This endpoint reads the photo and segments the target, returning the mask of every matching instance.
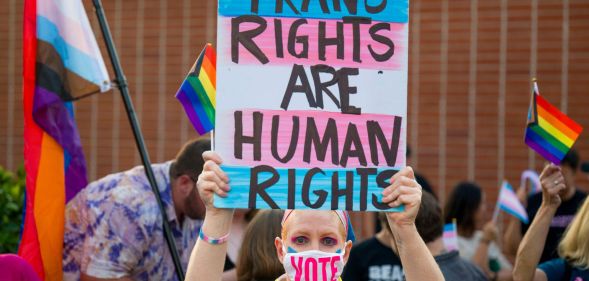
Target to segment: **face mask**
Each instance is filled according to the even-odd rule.
[[[345,250],[339,253],[328,253],[316,250],[307,251],[298,253],[290,249],[284,257],[283,265],[286,273],[292,281],[337,281],[343,272],[344,264],[343,258]]]

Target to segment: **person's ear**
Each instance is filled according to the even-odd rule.
[[[284,257],[286,254],[284,251],[283,242],[281,238],[280,237],[276,237],[274,242],[276,250],[276,252],[280,262],[283,263]]]
[[[344,248],[345,249],[344,258],[343,256],[344,262],[345,263],[347,263],[349,257],[353,244],[353,242],[351,241],[347,241]]]
[[[195,184],[193,180],[187,175],[182,175],[178,177],[175,179],[176,186],[180,192],[183,196],[188,196],[194,187]]]

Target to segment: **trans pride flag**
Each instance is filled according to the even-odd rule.
[[[540,95],[536,81],[534,83],[534,89],[528,113],[528,123],[525,135],[525,143],[531,148],[541,155],[547,160],[557,165],[559,165],[563,159],[575,142],[583,129],[582,127],[551,104]]]
[[[24,108],[24,153],[26,176],[26,206],[22,236],[18,253],[32,265],[42,280],[62,280],[62,253],[65,205],[87,184],[85,160],[73,114],[72,100],[81,95],[110,90],[110,85],[107,71],[83,6],[81,0],[26,0],[24,6],[23,56],[24,74],[23,100]]]
[[[201,135],[205,134],[214,129],[215,121],[216,89],[216,56],[215,51],[211,44],[207,44],[203,50],[176,94],[176,98],[180,101],[183,106],[188,117],[196,131]]]
[[[458,239],[457,226],[456,219],[453,219],[452,223],[447,223],[449,224],[444,225],[443,237],[443,241],[445,246],[448,251],[458,251]]]
[[[528,181],[529,179],[530,185],[530,189],[528,195],[532,195],[541,192],[542,189],[538,173],[537,173],[533,170],[527,170],[522,173],[521,177],[521,181],[520,188],[525,188],[526,181]]]
[[[496,220],[497,214],[499,209],[504,211],[515,217],[521,221],[527,224],[529,221],[527,213],[525,209],[522,205],[512,187],[507,181],[504,181],[501,188],[494,216],[494,220]]]

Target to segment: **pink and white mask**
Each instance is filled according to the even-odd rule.
[[[337,281],[343,272],[344,264],[344,252],[329,253],[317,250],[313,250],[296,253],[289,248],[290,251],[285,255],[283,262],[284,269],[290,280],[295,281]]]

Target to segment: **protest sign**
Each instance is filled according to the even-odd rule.
[[[389,185],[389,178],[405,164],[408,39],[408,0],[219,0],[217,79],[217,100],[215,134],[215,148],[224,161],[222,167],[229,177],[231,190],[227,198],[215,197],[216,207],[233,208],[338,209],[361,211],[396,210],[382,203],[382,189]]]

